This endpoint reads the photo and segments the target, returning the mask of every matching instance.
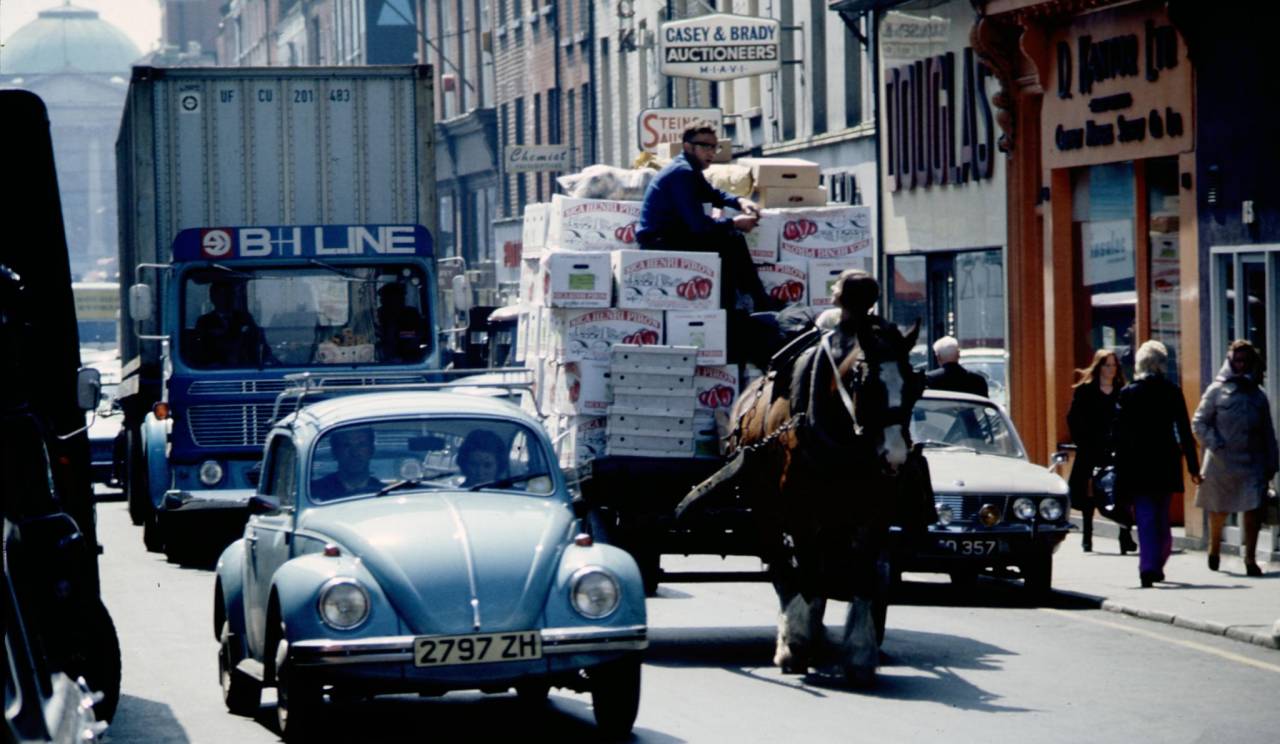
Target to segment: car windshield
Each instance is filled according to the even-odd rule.
[[[918,401],[912,412],[911,435],[914,441],[930,446],[951,446],[971,449],[979,453],[1021,458],[1025,456],[1006,418],[995,406],[979,402],[924,398]]]
[[[207,368],[415,363],[421,361],[430,349],[428,281],[420,267],[381,265],[377,267],[317,263],[311,266],[283,269],[206,268],[186,273],[182,292],[183,326],[181,338],[181,357],[192,367]]]
[[[317,502],[415,489],[488,489],[547,495],[555,489],[548,456],[536,434],[521,423],[483,418],[418,418],[375,421],[344,426],[325,433],[316,444],[310,469],[311,501]]]

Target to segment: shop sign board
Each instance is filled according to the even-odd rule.
[[[570,145],[514,145],[505,147],[504,153],[505,173],[517,173],[551,171],[564,171],[570,167]]]
[[[1134,259],[1133,226],[1129,219],[1082,223],[1083,281],[1084,286],[1092,286],[1134,277]]]
[[[1045,168],[1062,168],[1172,155],[1192,149],[1191,66],[1184,41],[1162,7],[1131,6],[1083,15],[1050,35],[1049,67],[1042,112],[1043,157]]]
[[[723,112],[718,108],[655,108],[642,110],[637,119],[637,135],[639,149],[646,152],[656,153],[660,144],[679,141],[684,130],[690,126],[705,123],[716,129],[718,136],[723,136],[722,124]]]
[[[730,80],[748,76],[777,72],[781,68],[780,22],[773,19],[725,14],[713,14],[661,24],[660,30],[661,71],[663,75],[709,80]]]

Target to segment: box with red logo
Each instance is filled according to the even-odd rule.
[[[845,206],[808,209],[788,210],[782,225],[779,246],[780,260],[784,262],[803,262],[813,259],[831,259],[862,255],[870,256],[873,249],[873,236],[869,206]]]
[[[612,282],[610,254],[606,252],[572,252],[568,253],[549,253],[540,258],[541,290],[541,305],[556,308],[609,308],[612,303]]]
[[[738,365],[717,365],[713,366],[699,366],[695,369],[694,388],[698,408],[700,412],[731,409],[739,390],[739,374]]]
[[[809,262],[809,290],[810,294],[809,305],[814,306],[830,306],[832,302],[831,297],[833,286],[842,272],[848,269],[859,269],[872,274],[872,261],[869,255],[854,256],[838,259],[814,259]]]
[[[785,212],[774,209],[762,209],[756,227],[750,232],[743,235],[747,245],[749,254],[755,263],[772,263],[778,261],[778,247],[781,229],[785,219]],[[720,211],[720,216],[733,217],[742,213],[737,210],[727,207]]]
[[[605,416],[610,403],[608,384],[609,362],[588,360],[584,361],[554,361],[555,377],[552,394],[551,411],[557,414]]]
[[[806,265],[797,263],[764,263],[756,265],[756,270],[766,293],[772,298],[789,304],[794,303],[804,304],[808,295],[808,269]]]
[[[550,206],[545,251],[606,251],[637,246],[635,232],[638,227],[642,202],[571,198],[561,195],[555,195]]]
[[[657,345],[664,341],[664,320],[662,312],[632,310],[617,308],[601,308],[589,310],[546,310],[549,329],[547,347],[543,350],[547,357],[571,361],[586,360],[608,360],[613,344]]]
[[[548,433],[553,439],[561,467],[579,467],[597,457],[605,455],[608,439],[607,416],[552,416],[547,425]]]
[[[722,365],[727,363],[727,315],[725,310],[676,311],[666,311],[666,344],[672,346],[689,346],[698,348],[697,363],[701,365]]]
[[[645,250],[619,250],[612,253],[616,305],[621,308],[659,310],[714,309],[720,305],[720,259],[715,253]]]
[[[522,251],[522,257],[526,259],[537,258],[541,256],[546,245],[548,226],[548,219],[550,212],[550,204],[544,203],[534,203],[526,206],[524,211],[521,235]]]
[[[522,303],[528,306],[541,305],[543,301],[541,294],[542,282],[539,259],[525,259],[520,262],[519,296]]]

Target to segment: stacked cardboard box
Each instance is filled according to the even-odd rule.
[[[610,373],[613,401],[608,410],[608,455],[670,457],[693,457],[695,453],[695,394],[694,381],[698,351],[695,347],[672,346],[640,346],[619,344],[612,347]]]

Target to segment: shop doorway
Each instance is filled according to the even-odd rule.
[[[1246,339],[1262,350],[1267,369],[1264,388],[1271,406],[1273,424],[1280,423],[1280,336],[1280,245],[1217,246],[1211,249],[1212,272],[1211,281],[1212,302],[1211,306],[1212,346],[1208,353],[1212,376],[1216,375],[1224,359],[1227,346],[1235,339]],[[1274,524],[1265,528],[1260,540],[1260,549],[1280,550],[1280,530]],[[1233,515],[1223,540],[1239,545],[1241,539],[1237,525],[1238,515]],[[1272,487],[1280,487],[1279,483],[1273,482]]]

